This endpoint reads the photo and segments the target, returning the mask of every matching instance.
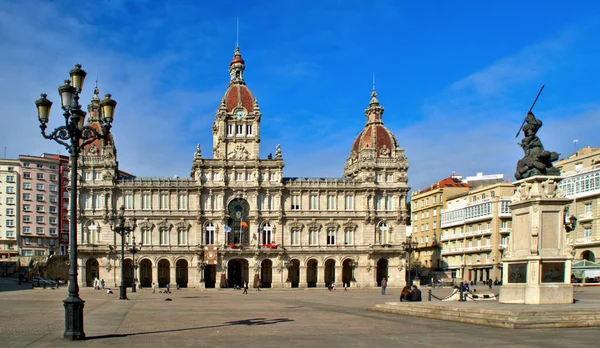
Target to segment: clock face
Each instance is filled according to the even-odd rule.
[[[238,110],[236,113],[236,117],[239,119],[243,118],[244,116],[244,112],[242,110]]]
[[[210,252],[208,254],[208,258],[211,259],[214,257],[214,253]]]

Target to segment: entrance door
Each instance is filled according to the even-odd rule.
[[[318,275],[317,261],[315,260],[310,260],[307,264],[307,287],[317,287]]]
[[[158,286],[161,287],[165,287],[167,283],[170,283],[170,263],[167,259],[163,259],[159,261],[158,266]]]
[[[297,260],[293,260],[290,262],[292,262],[290,270],[290,275],[291,287],[293,288],[297,288],[299,287],[300,277],[300,262]]]
[[[232,260],[228,262],[227,275],[227,287],[233,287],[234,285],[243,286],[244,281],[248,281],[247,273],[245,274],[244,264],[243,260]]]
[[[89,286],[93,286],[94,279],[98,278],[99,279],[100,279],[99,270],[99,264],[97,260],[95,259],[89,259],[86,263],[86,285]]]
[[[261,286],[264,288],[271,288],[272,286],[272,261],[270,260],[263,260],[261,264],[261,274],[260,278],[261,282]]]
[[[205,288],[215,288],[216,284],[216,266],[214,265],[206,265],[204,269],[204,276]]]
[[[352,267],[350,266],[351,260],[346,259],[348,260],[344,260],[343,264],[342,273],[342,282],[346,284],[349,288],[351,283],[352,277]]]
[[[325,285],[326,287],[335,282],[335,260],[326,260],[325,267]],[[339,284],[336,285],[339,286]]]
[[[388,261],[385,259],[380,259],[377,263],[377,269],[376,276],[377,286],[381,286],[381,280],[386,277],[386,281],[389,281],[388,272]],[[410,269],[406,271],[410,272]]]
[[[182,259],[177,261],[176,266],[176,281],[178,285],[182,288],[187,288],[188,278],[188,262]]]
[[[146,259],[142,260],[141,260],[139,264],[140,270],[141,283],[140,283],[142,287],[150,287],[153,281],[152,278],[152,264],[150,260]]]

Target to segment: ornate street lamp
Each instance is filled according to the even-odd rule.
[[[82,149],[96,140],[106,138],[109,133],[114,117],[114,110],[117,104],[108,94],[106,99],[101,102],[102,110],[102,121],[104,128],[104,133],[100,133],[92,127],[84,126],[84,122],[86,114],[79,104],[79,94],[82,89],[86,75],[85,71],[81,69],[81,65],[77,64],[70,72],[71,81],[67,80],[58,89],[61,99],[61,106],[64,112],[65,124],[55,129],[48,135],[46,130],[49,119],[52,102],[46,98],[48,94],[41,94],[41,98],[35,101],[37,109],[41,132],[44,138],[53,140],[65,147],[70,154],[70,252],[68,297],[64,300],[65,314],[65,327],[64,338],[68,340],[85,340],[83,321],[83,308],[85,302],[79,296],[77,253],[77,168],[78,156]]]
[[[408,263],[408,276],[407,283],[406,283],[409,288],[412,286],[411,271],[411,255],[413,251],[417,249],[419,243],[415,240],[413,240],[409,237],[407,237],[406,241],[402,242],[402,246],[405,252],[406,252]]]
[[[131,219],[132,224],[127,224],[124,217],[125,207],[121,206],[119,214],[115,218],[114,214],[110,219],[110,226],[113,231],[121,236],[121,270],[120,293],[120,300],[126,300],[126,287],[124,281],[124,260],[125,240],[125,236],[130,233],[133,232],[136,226],[136,219],[134,218]]]
[[[133,279],[132,284],[132,292],[136,292],[136,281],[137,277],[136,276],[138,267],[135,258],[135,254],[142,250],[143,244],[142,242],[136,245],[135,241],[135,237],[133,234],[131,238],[132,242],[131,247],[128,242],[126,245],[128,248],[128,250],[132,255]]]

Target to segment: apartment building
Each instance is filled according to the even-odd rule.
[[[512,225],[512,218],[509,206],[515,187],[509,183],[502,182],[486,186],[481,186],[448,198],[446,207],[441,212],[441,224],[442,234],[440,239],[441,247],[442,264],[452,278],[460,280],[477,282],[489,279],[502,279],[501,256],[510,236]]]
[[[59,252],[62,255],[67,255],[69,247],[69,216],[68,212],[70,199],[69,190],[70,170],[69,157],[67,156],[55,154],[50,154],[44,153],[41,157],[54,159],[59,162],[58,167],[59,193],[58,196],[58,222],[59,220],[58,228],[59,234],[58,238]]]
[[[20,236],[19,245],[22,256],[41,256],[54,254],[58,248],[59,210],[59,179],[58,175],[60,162],[51,156],[37,156],[20,155],[18,161],[21,168],[20,201]]]
[[[441,211],[446,205],[447,198],[469,190],[469,184],[461,181],[462,177],[457,175],[453,175],[442,180],[421,191],[411,193],[411,215],[412,239],[418,242],[418,247],[414,254],[416,261],[423,267],[425,272],[429,272],[443,268],[440,250],[439,238],[441,233]]]
[[[2,159],[0,162],[0,258],[7,258],[18,255],[18,238],[19,220],[18,216],[19,198],[19,161],[12,159]]]
[[[596,257],[600,254],[600,180],[600,148],[588,148],[581,149],[570,156],[555,163],[555,167],[561,169],[561,174],[564,178],[560,184],[567,197],[573,199],[565,213],[565,217],[575,216],[577,220],[575,229],[566,235],[573,248],[575,260],[581,260],[596,261]]]

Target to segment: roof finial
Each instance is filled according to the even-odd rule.
[[[375,72],[373,72],[373,91],[377,90],[376,89],[375,74]]]
[[[94,101],[98,101],[100,100],[99,96],[98,81],[98,77],[99,73],[97,69],[97,74],[95,84],[94,93],[92,99]]]

